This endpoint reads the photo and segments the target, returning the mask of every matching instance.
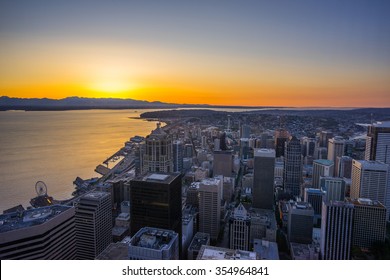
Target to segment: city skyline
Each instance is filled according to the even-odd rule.
[[[130,98],[140,100],[195,104],[256,106],[374,107],[390,107],[390,50],[390,19],[386,13],[390,7],[390,2],[379,1],[329,1],[323,2],[297,1],[293,3],[288,1],[236,1],[183,3],[179,1],[165,1],[161,3],[152,3],[148,1],[70,1],[54,3],[50,1],[24,1],[0,2],[0,34],[2,38],[0,58],[0,95],[23,98],[49,98],[58,99],[70,96],[105,98]]]

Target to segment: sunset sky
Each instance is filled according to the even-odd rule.
[[[175,1],[121,0],[105,1],[69,0],[63,1],[45,0],[0,0],[0,95],[14,97],[63,98],[69,96],[131,98],[141,100],[199,104],[261,106],[390,107],[390,1],[386,0],[284,1],[273,0],[239,1]]]

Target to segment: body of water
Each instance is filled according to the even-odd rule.
[[[78,176],[84,179],[100,176],[94,172],[95,167],[121,148],[128,139],[134,135],[147,136],[156,126],[156,122],[150,122],[135,118],[142,113],[150,110],[78,110],[74,111],[6,111],[0,112],[0,215],[4,210],[19,204],[27,207],[31,198],[36,196],[35,183],[40,180],[45,182],[48,188],[48,194],[57,199],[64,199],[69,198],[74,190],[73,181]]]

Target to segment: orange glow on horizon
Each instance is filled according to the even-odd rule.
[[[29,98],[43,98],[60,99],[72,96],[76,96],[90,98],[111,98],[130,99],[150,101],[160,101],[165,103],[188,104],[203,104],[225,106],[247,106],[251,107],[262,106],[309,107],[387,107],[390,100],[385,91],[380,93],[383,97],[381,101],[373,104],[369,95],[365,95],[365,89],[323,88],[307,87],[267,86],[254,88],[236,87],[228,89],[210,88],[210,90],[204,89],[200,87],[177,87],[179,88],[165,86],[145,87],[138,86],[134,83],[101,82],[88,87],[74,84],[28,85],[17,87],[0,88],[2,95],[6,95],[10,97]]]

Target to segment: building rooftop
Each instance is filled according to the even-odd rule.
[[[16,212],[0,215],[0,233],[2,233],[15,230],[29,227],[42,224],[50,220],[64,212],[74,208],[70,206],[58,205],[49,206],[22,211],[23,212]]]
[[[252,222],[256,221],[256,222],[266,226],[270,229],[276,230],[277,226],[276,225],[276,221],[275,214],[273,210],[262,209],[256,208],[250,208],[249,211],[251,218]]]
[[[210,234],[207,233],[197,232],[191,242],[188,250],[195,251],[199,251],[202,245],[208,245],[210,242]]]
[[[354,205],[359,206],[370,206],[374,207],[385,208],[385,206],[381,203],[378,201],[374,201],[370,199],[365,198],[361,198],[355,199],[348,198],[347,200],[346,198],[346,202],[351,203]]]
[[[329,166],[334,165],[334,162],[330,160],[324,159],[316,159],[318,160],[314,160],[313,163],[317,163],[323,165]]]
[[[305,191],[310,194],[324,195],[323,194],[323,192],[319,189],[310,188],[306,188]]]
[[[360,167],[364,169],[371,170],[383,171],[387,171],[388,169],[388,164],[378,161],[357,160],[356,160],[353,160],[352,164]]]
[[[107,192],[91,191],[93,192],[90,192],[82,196],[81,199],[98,200],[106,196],[108,196],[111,194]]]
[[[390,128],[390,121],[385,121],[383,122],[378,122],[373,124],[374,127],[385,128]]]
[[[95,258],[98,260],[128,260],[129,258],[128,248],[128,244],[120,242],[116,243],[112,243],[103,251]]]
[[[210,246],[204,245],[202,245],[198,255],[197,260],[254,260],[258,259],[256,252],[245,251],[241,250],[236,250],[219,247]]]
[[[254,156],[261,157],[270,157],[274,158],[275,156],[275,150],[273,149],[268,149],[261,148],[257,149],[254,149]]]
[[[254,250],[258,255],[260,259],[267,260],[279,260],[279,256],[277,243],[260,239],[254,239]]]
[[[171,246],[174,239],[178,234],[171,230],[168,230],[156,228],[144,227],[139,230],[133,237],[130,242],[132,246],[147,248],[155,250],[161,250]]]
[[[166,184],[170,184],[172,182],[179,176],[180,176],[180,173],[164,173],[150,172],[145,175],[141,176],[140,176],[132,180],[133,181],[153,182]]]
[[[291,242],[290,247],[291,255],[294,260],[314,260],[318,259],[318,255],[319,255],[318,249],[314,247],[310,244],[303,244]]]

